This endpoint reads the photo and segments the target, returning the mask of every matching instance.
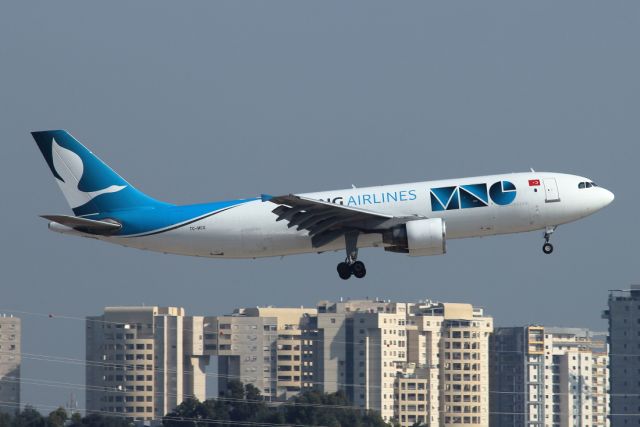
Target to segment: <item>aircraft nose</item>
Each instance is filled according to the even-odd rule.
[[[610,204],[614,201],[615,197],[614,193],[610,191],[605,189],[605,206],[609,205]]]
[[[610,191],[606,189],[602,188],[600,188],[600,194],[598,198],[599,206],[600,204],[599,209],[601,209],[607,206],[612,203],[615,198],[615,195]]]

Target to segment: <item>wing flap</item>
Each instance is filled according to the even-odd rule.
[[[350,231],[371,232],[382,224],[393,222],[398,219],[389,215],[349,206],[341,205],[296,195],[290,194],[289,195],[264,198],[263,200],[279,205],[271,211],[277,216],[276,221],[286,220],[288,228],[297,227],[297,231],[306,230],[312,238],[312,247],[320,247],[330,243]]]
[[[332,210],[348,211],[354,213],[360,213],[366,215],[389,219],[393,217],[393,216],[351,206],[339,205],[332,203],[297,195],[289,194],[290,195],[273,197],[267,201],[269,201],[279,205],[287,205],[292,207],[300,208],[301,210],[310,209],[318,210],[321,206]]]

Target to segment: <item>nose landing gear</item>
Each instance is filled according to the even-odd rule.
[[[556,226],[546,227],[544,236],[545,242],[543,245],[542,249],[545,254],[550,254],[552,253],[554,249],[553,245],[549,242],[551,236],[556,229],[557,228]]]
[[[345,235],[345,239],[347,256],[344,262],[339,263],[337,266],[337,271],[340,278],[344,280],[349,279],[352,275],[358,278],[363,278],[366,274],[366,269],[363,262],[357,260],[358,251],[357,246],[357,242],[358,232],[350,232]]]

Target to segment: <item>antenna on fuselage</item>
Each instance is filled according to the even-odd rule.
[[[536,171],[532,168],[530,168],[531,173],[532,172],[534,172]]]

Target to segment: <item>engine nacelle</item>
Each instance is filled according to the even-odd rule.
[[[389,246],[385,247],[386,251],[406,253],[412,256],[423,256],[438,255],[446,253],[446,229],[445,222],[440,218],[431,218],[409,221],[402,225],[394,227],[383,233],[383,242]]]

